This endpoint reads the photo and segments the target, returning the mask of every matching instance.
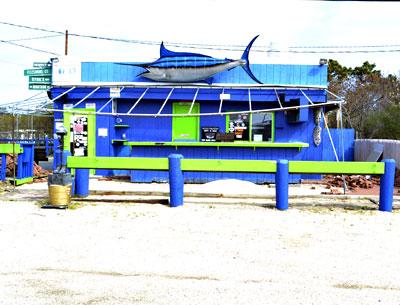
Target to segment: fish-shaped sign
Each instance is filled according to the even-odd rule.
[[[176,52],[169,50],[161,42],[160,49],[160,58],[155,61],[150,63],[137,64],[119,63],[123,65],[130,65],[142,67],[147,70],[138,75],[159,82],[184,83],[200,81],[204,81],[223,71],[230,70],[236,67],[241,66],[253,81],[262,84],[253,74],[250,69],[248,56],[251,48],[258,35],[252,39],[244,51],[241,58],[236,60],[225,58],[227,59],[219,59],[197,53],[181,52]]]

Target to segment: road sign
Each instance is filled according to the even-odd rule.
[[[26,76],[37,75],[46,76],[50,76],[52,73],[52,69],[48,68],[44,68],[42,69],[28,69],[24,70],[24,75]]]
[[[51,68],[52,66],[52,64],[48,62],[34,62],[33,65],[34,68]]]
[[[29,76],[29,83],[44,84],[51,84],[52,79],[51,76]]]
[[[51,86],[47,84],[29,84],[29,90],[47,90],[51,88]]]

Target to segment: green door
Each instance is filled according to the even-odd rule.
[[[182,117],[173,117],[172,122],[172,141],[199,141],[199,116],[184,116]],[[186,114],[189,112],[192,102],[177,102],[173,104],[173,114]],[[199,114],[199,110],[200,108],[198,103],[194,103],[191,114]]]

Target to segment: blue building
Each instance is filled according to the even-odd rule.
[[[180,153],[186,158],[217,159],[272,160],[282,159],[295,160],[336,160],[333,145],[344,152],[345,160],[352,160],[352,144],[353,132],[345,132],[348,139],[341,148],[336,133],[330,136],[324,127],[323,114],[336,107],[341,101],[328,101],[327,82],[327,65],[294,65],[260,64],[250,65],[252,72],[264,84],[257,84],[242,69],[237,68],[217,74],[211,83],[157,83],[138,76],[144,70],[139,67],[108,62],[85,62],[72,64],[60,61],[53,62],[53,85],[50,96],[54,101],[55,128],[63,124],[68,130],[65,148],[76,156],[99,156],[166,157],[172,153]],[[274,182],[274,176],[270,174],[185,172],[185,182],[204,182],[226,178],[235,178],[261,183]],[[168,172],[156,171],[96,170],[97,175],[129,175],[132,182],[167,181]],[[300,174],[291,176],[291,183],[303,179],[320,177]]]

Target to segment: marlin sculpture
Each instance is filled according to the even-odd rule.
[[[160,49],[160,58],[155,61],[150,63],[136,64],[121,63],[119,64],[137,66],[143,68],[146,70],[138,75],[159,82],[171,82],[184,83],[200,81],[204,81],[209,79],[216,74],[226,70],[230,70],[236,67],[241,66],[253,81],[262,84],[253,74],[250,69],[248,57],[251,48],[258,35],[252,39],[244,51],[242,57],[236,60],[225,58],[227,59],[219,59],[197,53],[179,52],[169,51],[161,42]]]

